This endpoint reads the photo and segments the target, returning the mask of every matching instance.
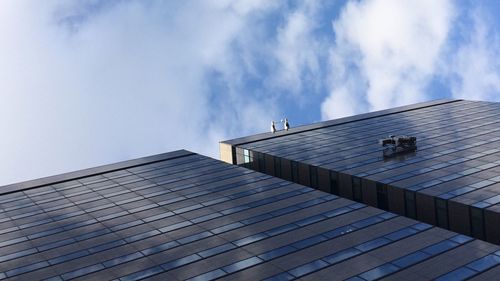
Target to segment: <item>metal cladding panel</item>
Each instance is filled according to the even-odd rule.
[[[352,187],[352,178],[350,175],[342,173],[339,173],[339,195],[343,197],[351,199],[353,198]]]
[[[311,182],[310,181],[309,166],[302,163],[298,163],[299,177],[299,181],[297,181],[301,184],[309,186]]]
[[[287,180],[291,180],[292,179],[291,172],[291,165],[290,160],[289,160],[282,158],[281,159],[281,164],[282,170],[281,174],[283,179]]]
[[[485,210],[485,219],[486,231],[486,235],[490,240],[491,238],[491,242],[496,244],[500,244],[500,208],[497,206],[493,207],[495,208]]]
[[[418,193],[416,194],[417,208],[417,219],[423,222],[435,225],[436,223],[436,216],[435,214],[436,212],[434,204],[434,197],[426,195],[427,194]]]
[[[454,249],[467,248],[467,261],[476,259],[495,260],[497,247],[493,245],[449,232],[381,210],[257,172],[185,151],[155,157],[143,158],[94,169],[92,173],[76,172],[74,178],[57,176],[45,179],[41,185],[0,195],[0,279],[37,280],[41,279],[64,280],[76,279],[119,280],[204,280],[241,278],[252,279],[309,278],[348,263],[348,269],[341,276],[362,278],[376,275],[386,277],[431,259],[446,263],[441,254]],[[401,256],[427,251],[426,256],[414,264],[399,260]],[[475,265],[476,274],[483,274],[488,269]],[[460,265],[448,269],[459,270]],[[319,178],[326,173],[318,171]],[[395,251],[396,247],[405,251]]]
[[[265,159],[265,163],[266,173],[274,176],[275,174],[274,157],[266,154],[265,156],[264,154]]]
[[[469,223],[470,214],[469,210],[469,206],[453,200],[448,200],[449,219],[450,229],[457,232],[464,233],[467,235],[471,235]]]
[[[389,185],[388,186],[388,193],[389,209],[390,211],[398,214],[403,215],[405,214],[404,191],[403,189]]]
[[[372,206],[377,206],[377,195],[376,182],[369,180],[365,179],[361,179],[362,186],[363,202],[367,202],[365,203]]]
[[[322,168],[318,168],[318,189],[325,192],[330,192],[331,190],[331,186],[329,172],[328,170]]]
[[[386,196],[379,192],[377,196],[385,196],[390,210],[409,217],[420,218],[424,221],[476,236],[492,242],[492,237],[480,232],[482,227],[487,232],[492,220],[478,214],[463,218],[459,217],[463,210],[456,214],[451,213],[456,206],[446,207],[448,214],[443,213],[444,208],[436,209],[434,205],[436,200],[460,202],[471,208],[486,209],[500,205],[500,149],[497,144],[500,139],[500,103],[462,100],[426,102],[425,103],[327,121],[293,129],[285,133],[257,135],[223,142],[238,147],[295,162],[300,166],[318,167],[339,174],[338,193],[346,198],[354,199],[373,206],[378,206],[373,196],[376,186],[362,185],[361,191],[352,181],[360,178],[389,186]],[[388,135],[416,137],[417,150],[387,155],[383,153],[384,148],[379,144],[379,140],[387,139]],[[295,181],[308,185],[305,179]]]

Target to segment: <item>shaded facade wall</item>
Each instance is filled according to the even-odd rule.
[[[333,171],[291,160],[233,146],[235,164],[311,187],[319,190],[337,195],[388,211],[454,231],[500,245],[500,207],[494,206],[484,209],[471,206],[465,202],[461,202],[459,197],[447,200],[423,193],[409,190],[340,172]]]

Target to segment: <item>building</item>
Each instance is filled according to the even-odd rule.
[[[440,100],[390,109],[298,127],[272,134],[268,133],[220,142],[221,159],[227,162],[240,165],[325,191],[350,199],[484,240],[500,244],[500,103],[457,100]],[[399,154],[392,157],[384,157],[381,144],[377,141],[390,135],[408,135],[417,137],[417,151]]]
[[[472,278],[476,280],[492,280],[500,274],[500,247],[492,244],[307,187],[186,151],[168,153],[2,187],[0,191],[0,279],[19,280],[141,280],[210,280],[214,279],[277,280],[331,280],[335,279],[368,280],[383,278],[390,280],[414,280]]]

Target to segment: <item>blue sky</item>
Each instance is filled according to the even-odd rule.
[[[353,1],[270,1],[264,0],[148,1],[48,0],[44,1],[0,0],[0,157],[0,185],[183,148],[218,158],[218,141],[269,130],[270,121],[288,117],[292,126],[439,98],[458,98],[500,101],[500,1],[365,0]]]

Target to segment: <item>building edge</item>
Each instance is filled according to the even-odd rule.
[[[274,134],[269,132],[234,139],[219,141],[220,160],[232,164],[236,164],[235,146],[252,142],[275,138],[299,133],[325,127],[329,127],[363,120],[409,111],[445,104],[461,101],[463,99],[438,99],[414,104],[365,113],[346,117],[313,123],[292,128],[287,131],[278,131]]]
[[[36,179],[0,186],[0,195],[3,195],[11,193],[40,187],[58,183],[70,180],[73,180],[94,175],[115,171],[142,165],[163,161],[165,160],[183,157],[190,155],[194,155],[195,153],[185,150],[179,150],[175,151],[164,153],[138,158],[105,165],[85,169]]]

